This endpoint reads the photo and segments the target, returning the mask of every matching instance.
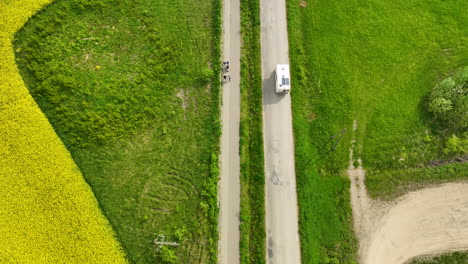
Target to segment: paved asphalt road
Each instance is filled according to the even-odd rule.
[[[230,61],[230,68],[229,73],[231,80],[223,85],[222,102],[223,102],[221,115],[222,125],[221,148],[221,168],[219,186],[220,211],[219,222],[220,239],[219,244],[219,264],[236,264],[240,263],[239,247],[240,179],[239,136],[240,110],[240,47],[241,43],[240,26],[240,0],[223,0],[223,61]]]
[[[289,64],[287,26],[285,0],[261,0],[261,43],[263,90],[263,123],[264,135],[266,206],[267,264],[300,264],[300,249],[298,229],[298,215],[294,157],[294,145],[292,127],[291,100],[289,95],[277,95],[275,92],[274,71],[276,64]],[[294,83],[291,83],[291,92],[294,93]]]

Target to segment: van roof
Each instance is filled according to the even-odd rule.
[[[290,78],[289,65],[287,64],[277,64],[276,67],[276,80],[277,86],[278,84],[277,90],[279,89],[285,91],[289,91],[290,87]]]
[[[277,64],[276,66],[276,70],[277,74],[283,76],[287,78],[290,78],[289,73],[290,75],[289,70],[289,65],[287,64]]]

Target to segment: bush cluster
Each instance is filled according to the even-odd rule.
[[[447,155],[453,154],[457,155],[463,155],[468,153],[468,132],[465,132],[462,136],[461,138],[457,137],[454,133],[453,135],[446,139],[445,146],[442,151]]]
[[[0,0],[0,169],[0,235],[0,261],[4,263],[126,263],[123,251],[114,236],[109,224],[100,211],[97,202],[71,157],[47,120],[29,94],[19,74],[15,64],[12,41],[15,32],[36,12],[51,0]]]
[[[453,130],[463,130],[468,128],[468,66],[459,69],[450,77],[447,78],[438,83],[433,89],[429,97],[429,111],[433,113],[435,117],[448,124]]]

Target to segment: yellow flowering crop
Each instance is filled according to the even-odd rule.
[[[105,264],[126,263],[124,254],[108,222],[99,209],[97,201],[68,152],[39,108],[30,95],[21,78],[15,63],[12,42],[14,34],[34,13],[52,0],[0,0],[0,263],[101,263]]]

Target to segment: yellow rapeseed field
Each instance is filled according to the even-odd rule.
[[[12,40],[15,32],[36,12],[51,0],[0,0],[0,263],[101,263],[105,264],[126,263],[123,251],[116,239],[108,221],[101,213],[97,201],[68,152],[39,108],[30,95],[21,78],[15,64]]]

